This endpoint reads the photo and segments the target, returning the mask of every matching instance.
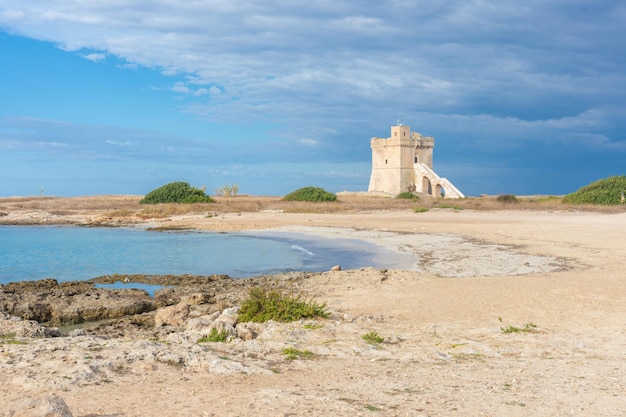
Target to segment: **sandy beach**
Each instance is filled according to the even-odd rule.
[[[91,335],[24,339],[21,344],[0,341],[0,415],[9,415],[23,400],[54,392],[63,399],[75,416],[290,416],[303,415],[368,416],[624,416],[626,400],[626,214],[557,210],[460,210],[447,208],[418,213],[408,209],[372,210],[330,213],[293,213],[277,210],[217,214],[190,213],[132,222],[149,227],[185,227],[209,230],[256,230],[305,233],[328,238],[355,238],[414,256],[413,266],[397,270],[364,269],[315,273],[299,283],[298,289],[327,304],[331,317],[323,320],[266,324],[255,339],[201,344],[185,329],[175,329],[158,340],[139,337],[99,338]],[[63,218],[74,224],[102,224],[104,214],[94,209],[71,214],[5,206],[1,222],[14,225],[21,216],[52,224]],[[286,346],[312,354],[291,360],[281,352]],[[362,336],[372,331],[384,338],[382,343],[368,344]]]

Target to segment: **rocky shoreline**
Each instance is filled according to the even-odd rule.
[[[156,315],[159,309],[183,303],[191,306],[207,315],[237,306],[251,287],[260,286],[296,288],[301,281],[313,274],[303,272],[235,279],[222,275],[203,276],[187,275],[112,275],[97,277],[87,281],[59,282],[55,279],[15,282],[0,286],[0,309],[14,326],[13,331],[19,337],[59,336],[63,334],[63,329],[82,327],[91,333],[106,334],[111,331],[117,334],[125,327],[127,335],[154,328]],[[133,283],[163,286],[155,292],[152,298],[145,290],[133,288]],[[122,284],[129,288],[101,288],[97,284]],[[7,333],[6,329],[0,326],[0,334]],[[24,324],[23,328],[17,325],[21,320]]]

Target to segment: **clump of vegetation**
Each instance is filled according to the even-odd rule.
[[[229,331],[225,329],[218,331],[217,328],[213,327],[208,335],[205,337],[198,339],[198,343],[215,342],[225,342],[228,338],[230,335]]]
[[[504,195],[499,195],[496,200],[499,202],[508,203],[518,203],[519,201],[517,197],[515,195],[511,194],[502,194]]]
[[[626,193],[626,176],[621,176],[615,176],[599,180],[586,186],[581,188],[575,192],[567,195],[563,199],[563,203],[578,204],[587,204],[610,205],[622,204],[622,195]]]
[[[0,344],[16,344],[14,345],[21,344],[26,344],[26,342],[16,339],[16,333],[12,332],[13,333],[0,334]]]
[[[337,199],[336,194],[327,191],[322,188],[316,187],[303,187],[286,195],[284,198],[285,201],[300,201],[317,202],[321,202],[336,201]]]
[[[519,333],[521,332],[526,333],[530,333],[535,332],[537,327],[535,324],[531,323],[527,323],[524,327],[520,327],[522,328],[516,326],[510,325],[506,327],[501,327],[501,329],[502,333],[506,334],[511,333]]]
[[[176,203],[209,203],[214,201],[210,196],[206,195],[204,190],[192,187],[186,182],[172,182],[156,189],[146,194],[144,198],[138,202],[141,204]]]
[[[404,199],[419,200],[419,196],[414,194],[411,192],[402,192],[395,197],[398,199]]]
[[[315,357],[314,353],[308,350],[301,351],[297,349],[293,348],[289,347],[291,348],[284,348],[282,351],[283,354],[287,356],[285,357],[290,360],[301,359],[311,359]]]
[[[218,195],[222,195],[227,197],[234,196],[238,195],[239,188],[237,184],[232,184],[234,185],[225,185],[219,188],[215,189],[215,194]]]
[[[451,209],[459,211],[463,209],[464,208],[456,205],[444,204],[440,204],[436,207],[443,209]]]
[[[425,207],[416,207],[412,210],[416,213],[421,213],[429,211],[429,208]]]
[[[378,333],[374,331],[372,331],[362,336],[362,339],[366,342],[373,345],[377,345],[383,342],[384,338],[378,335]]]
[[[329,314],[326,310],[326,303],[320,304],[312,297],[308,299],[301,293],[296,294],[289,292],[284,292],[277,289],[270,289],[266,287],[255,287],[250,289],[247,298],[243,301],[238,314],[238,322],[265,322],[271,320],[282,322],[290,322],[306,318],[320,317],[325,318],[329,317]]]

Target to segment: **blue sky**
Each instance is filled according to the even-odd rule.
[[[332,191],[366,191],[371,168],[369,138],[389,136],[389,127],[398,120],[425,135],[435,137],[434,169],[468,195],[493,194],[567,194],[597,179],[626,174],[626,3],[619,1],[547,0],[526,2],[386,0],[368,1],[316,0],[303,3],[281,0],[200,0],[195,2],[112,0],[0,0],[0,196],[45,195],[143,194],[170,181],[185,181],[211,191],[226,184],[238,184],[240,193],[277,196],[310,184]]]

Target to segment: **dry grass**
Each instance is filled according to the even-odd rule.
[[[0,211],[21,211],[40,210],[55,214],[65,214],[98,213],[110,217],[164,218],[169,216],[196,213],[207,213],[211,214],[257,212],[268,210],[295,213],[353,213],[386,210],[413,210],[419,207],[431,209],[472,210],[527,210],[586,211],[608,213],[617,213],[626,212],[626,205],[614,206],[572,205],[562,203],[561,197],[518,197],[519,202],[498,202],[496,196],[471,197],[463,199],[440,199],[429,197],[423,197],[418,200],[412,200],[365,196],[361,194],[348,194],[339,196],[337,201],[316,203],[293,201],[283,201],[281,197],[253,196],[215,197],[216,203],[139,205],[140,196],[119,196],[111,195],[64,198],[60,197],[24,197],[0,198]]]
[[[100,211],[127,209],[136,209],[141,196],[129,196],[103,195],[101,196],[67,197],[22,197],[0,198],[0,209],[9,210],[13,209],[30,210],[44,210],[50,212],[54,210],[61,212]]]

